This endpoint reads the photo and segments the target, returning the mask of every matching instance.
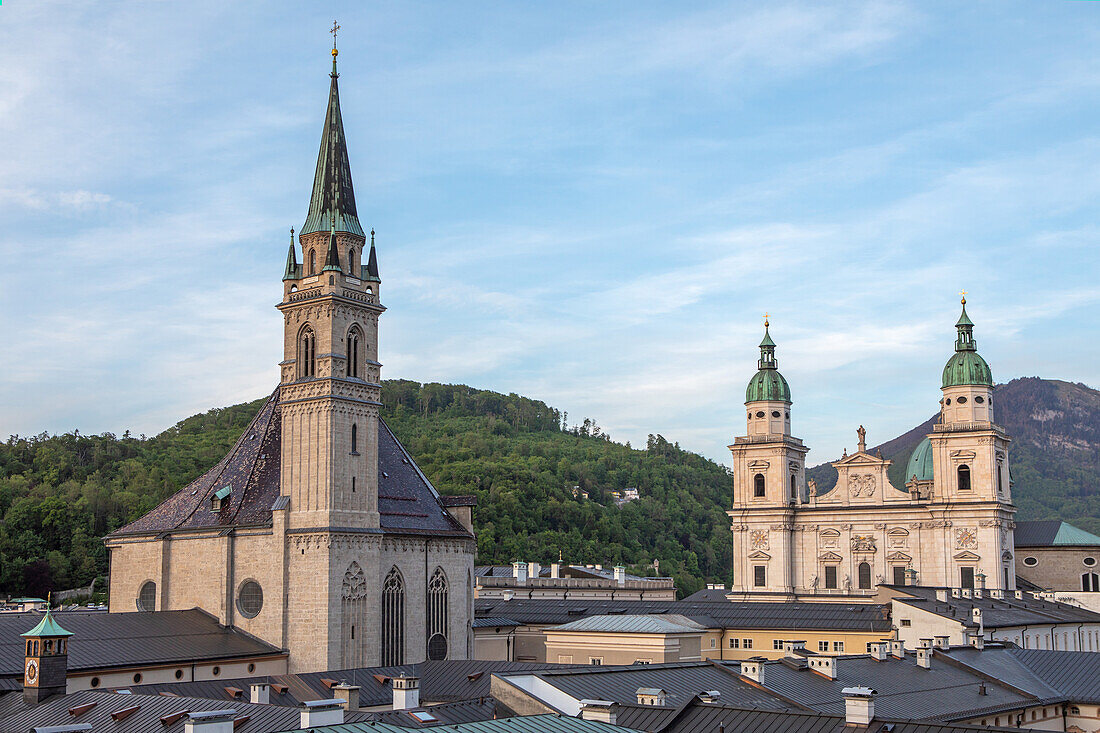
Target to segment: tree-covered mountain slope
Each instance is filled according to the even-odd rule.
[[[732,496],[732,482],[725,468],[654,435],[642,450],[613,442],[591,421],[566,429],[562,414],[539,401],[461,386],[387,380],[383,386],[384,418],[442,493],[477,495],[478,563],[507,563],[517,559],[548,563],[560,553],[570,562],[622,562],[641,574],[659,559],[661,575],[673,575],[682,593],[695,592],[708,579],[729,581],[732,545],[724,510]],[[106,555],[99,537],[141,515],[217,462],[235,441],[264,401],[259,400],[190,417],[156,437],[70,434],[10,439],[0,450],[0,592],[41,594],[51,589],[77,587],[106,572]],[[617,507],[609,492],[635,487],[641,499]]]
[[[1018,508],[1017,520],[1063,519],[1092,532],[1100,532],[1100,392],[1084,385],[1032,377],[1016,379],[995,387],[995,422],[1005,428],[1012,441],[1009,454],[1014,501]],[[919,426],[871,450],[881,450],[884,457],[893,461],[889,473],[891,482],[898,487],[904,486],[906,464],[918,443],[931,431],[937,416],[933,416]],[[827,463],[809,469],[808,474],[817,481],[820,492],[836,484],[836,471]]]

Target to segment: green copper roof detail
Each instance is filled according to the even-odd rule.
[[[334,227],[336,231],[365,236],[357,216],[350,166],[339,103],[336,63],[334,55],[328,106],[320,146],[309,210],[301,234],[329,231]]]
[[[22,634],[23,637],[70,637],[74,635],[62,627],[53,619],[51,612],[47,609],[43,617],[35,627],[29,631]]]
[[[366,280],[374,282],[380,282],[380,278],[374,241],[375,233],[373,229],[371,231],[371,242],[366,272]]]
[[[777,368],[778,364],[774,354],[776,345],[770,336],[768,320],[765,320],[765,336],[760,344],[760,359],[758,363],[758,371],[749,382],[746,391],[746,402],[765,401],[776,401],[791,402],[791,396],[789,386],[784,377],[779,373]]]
[[[976,343],[973,337],[973,325],[965,310],[965,297],[962,302],[962,312],[956,326],[958,334],[955,347],[956,352],[949,360],[943,369],[942,388],[967,385],[994,386],[988,363],[977,353]]]
[[[288,252],[286,267],[284,273],[283,280],[299,279],[300,275],[300,270],[296,261],[296,253],[294,239],[294,231],[292,227],[291,232],[291,239]]]
[[[925,437],[914,450],[908,462],[904,478],[906,482],[914,478],[919,481],[930,481],[934,480],[933,452],[929,437]]]
[[[1053,545],[1087,545],[1091,546],[1100,545],[1100,538],[1093,534],[1064,522],[1062,522],[1054,539]]]

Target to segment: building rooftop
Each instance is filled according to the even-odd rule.
[[[277,388],[227,455],[215,466],[139,519],[108,535],[108,539],[130,535],[153,535],[168,531],[271,524],[273,508],[287,507],[290,497],[280,496],[280,471],[281,427],[278,406],[279,392]],[[439,494],[384,422],[379,418],[378,474],[380,530],[400,534],[426,534],[469,537],[469,533],[447,511]],[[224,509],[216,512],[210,510],[212,496],[230,486]]]
[[[240,631],[220,626],[215,617],[199,609],[175,611],[116,613],[92,611],[65,611],[52,614],[72,635],[68,648],[68,670],[79,671],[168,663],[184,664],[193,661],[286,655],[285,651]],[[0,614],[0,676],[22,676],[24,656],[22,633],[39,621],[42,616],[33,612]]]
[[[1030,547],[1083,546],[1100,547],[1100,537],[1060,520],[1043,520],[1041,521],[1017,521],[1014,533],[1014,543],[1017,548]]]
[[[552,627],[552,631],[581,632],[629,633],[640,634],[669,634],[698,633],[708,628],[680,614],[657,614],[655,615],[605,615],[591,616],[558,626]]]
[[[553,714],[538,715],[508,718],[447,726],[447,731],[455,733],[642,733],[630,728]],[[408,728],[382,723],[355,723],[333,726],[314,727],[309,729],[309,733],[401,733]]]
[[[1019,600],[1011,593],[1005,593],[1003,598],[992,598],[987,591],[979,598],[952,595],[954,589],[906,586],[890,586],[896,601],[917,608],[957,621],[965,626],[977,628],[978,624],[973,617],[974,609],[980,609],[982,624],[987,628],[998,628],[1039,624],[1064,623],[1100,623],[1100,614],[1074,605],[1035,597],[1026,591]]]

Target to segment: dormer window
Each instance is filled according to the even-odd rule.
[[[211,497],[211,505],[210,510],[213,512],[219,512],[228,505],[228,501],[232,490],[230,485],[226,485],[214,493]]]

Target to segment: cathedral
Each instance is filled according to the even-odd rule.
[[[809,449],[791,433],[791,389],[780,372],[767,320],[756,374],[751,378],[746,391],[746,434],[729,446],[733,459],[734,497],[729,515],[734,539],[734,577],[731,598],[828,600],[829,596],[870,596],[882,584],[991,589],[994,593],[1015,589],[1013,516],[1007,455],[1009,437],[994,421],[993,382],[989,368],[977,350],[964,299],[953,353],[943,369],[939,419],[910,457],[904,487],[893,486],[886,475],[891,462],[867,451],[862,425],[857,451],[832,464],[838,475],[834,487],[821,491],[805,474],[805,459]]]
[[[284,272],[282,301],[276,306],[285,321],[280,383],[228,454],[217,465],[144,516],[108,535],[110,612],[153,611],[201,608],[232,626],[289,651],[290,672],[415,663],[427,659],[462,659],[472,657],[472,577],[475,548],[470,497],[441,497],[379,415],[381,396],[378,330],[383,308],[373,230],[369,242],[358,217],[340,109],[334,46],[329,96],[310,203],[296,246],[292,238]]]

